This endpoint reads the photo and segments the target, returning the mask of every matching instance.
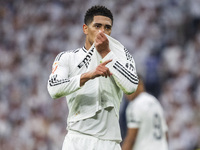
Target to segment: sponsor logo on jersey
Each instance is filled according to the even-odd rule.
[[[79,70],[82,66],[86,66],[87,69],[91,60],[91,58],[94,52],[94,48],[92,48],[88,53],[86,56],[83,60],[78,66]]]

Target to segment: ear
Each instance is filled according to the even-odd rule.
[[[84,34],[86,34],[87,36],[88,32],[88,27],[85,23],[83,26],[83,30]]]

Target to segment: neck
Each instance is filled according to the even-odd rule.
[[[89,50],[93,43],[90,43],[88,39],[87,38],[86,36],[85,46],[86,50]]]

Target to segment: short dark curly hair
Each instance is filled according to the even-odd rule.
[[[113,26],[113,16],[110,10],[104,6],[96,5],[94,6],[93,6],[86,11],[84,19],[84,23],[87,25],[89,25],[93,20],[94,16],[99,16],[97,15],[104,16],[105,16],[111,19],[112,23]]]

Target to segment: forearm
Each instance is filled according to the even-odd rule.
[[[127,138],[125,138],[125,139],[122,146],[122,150],[132,150],[133,146],[133,144],[134,144],[132,140],[130,140]]]
[[[80,78],[80,86],[83,86],[89,79],[90,81],[92,74],[91,76],[91,72],[86,72],[88,73],[83,73]]]
[[[136,140],[138,131],[138,128],[128,128],[126,137],[124,141],[122,146],[122,150],[132,150]]]
[[[58,75],[53,75],[49,77],[47,88],[49,93],[51,97],[55,99],[58,98],[66,96],[78,90],[79,88],[80,90],[80,75],[75,76],[69,79],[60,79],[56,76]]]
[[[136,71],[134,67],[130,68],[128,68],[124,65],[123,64],[114,54],[115,53],[110,52],[110,53],[106,55],[106,57],[101,61],[104,61],[108,59],[113,59],[113,61],[107,65],[105,66],[108,67],[111,72],[112,73],[116,83],[122,89],[124,93],[129,94],[133,93],[137,89],[138,81],[139,81],[137,76]],[[134,66],[134,64],[130,64],[133,66]],[[129,61],[128,63],[130,63]]]

